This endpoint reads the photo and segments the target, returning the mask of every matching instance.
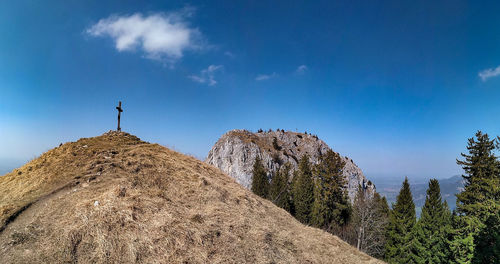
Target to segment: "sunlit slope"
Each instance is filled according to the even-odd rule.
[[[68,143],[49,151],[36,159],[0,178],[0,256],[3,263],[57,263],[68,262],[91,263],[308,263],[379,263],[333,236],[320,230],[302,225],[285,211],[254,195],[219,170],[196,159],[173,151],[159,145],[146,143],[127,133],[109,132],[99,137],[82,139],[72,143]]]

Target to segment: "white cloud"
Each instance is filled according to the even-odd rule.
[[[227,51],[223,53],[225,54],[224,55],[230,58],[234,58],[236,56],[231,52]]]
[[[495,77],[499,75],[500,75],[500,66],[497,66],[499,67],[487,69],[479,72],[479,77],[483,80],[481,81],[485,81],[490,78]]]
[[[193,81],[201,83],[205,83],[207,81],[203,78],[195,75],[191,75],[187,77],[193,80]]]
[[[305,65],[302,65],[298,66],[298,67],[295,72],[298,74],[304,74],[308,69],[309,68]]]
[[[217,82],[214,78],[215,73],[218,71],[223,69],[223,65],[211,65],[206,69],[202,70],[199,75],[191,75],[187,77],[194,81],[200,83],[206,83],[210,86],[213,86],[217,84]]]
[[[114,40],[116,49],[121,52],[126,51],[142,50],[147,58],[166,61],[172,63],[181,58],[186,50],[200,47],[197,45],[200,35],[198,30],[189,26],[184,19],[190,13],[182,12],[165,14],[160,13],[144,16],[140,13],[131,15],[119,16],[113,15],[107,18],[101,20],[86,31],[89,35],[97,37],[110,37]]]
[[[278,75],[274,72],[271,74],[262,74],[256,75],[258,76],[254,79],[257,81],[261,81],[270,79],[275,77]]]

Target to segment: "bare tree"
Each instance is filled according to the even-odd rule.
[[[378,193],[371,193],[366,189],[360,186],[353,204],[352,219],[350,225],[356,236],[355,243],[351,243],[354,245],[360,250],[372,256],[377,257],[383,256],[385,240],[385,231],[388,220],[388,216],[389,210],[385,198],[381,198]]]

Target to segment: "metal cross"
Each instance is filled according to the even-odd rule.
[[[118,110],[118,124],[117,131],[121,131],[120,124],[120,116],[122,111],[123,113],[123,109],[121,107],[121,101],[119,101],[119,105],[115,108]]]

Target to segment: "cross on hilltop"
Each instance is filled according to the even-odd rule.
[[[117,131],[121,131],[120,124],[120,120],[121,112],[123,112],[123,109],[121,107],[121,101],[119,101],[119,105],[115,108],[118,110],[118,124]]]

